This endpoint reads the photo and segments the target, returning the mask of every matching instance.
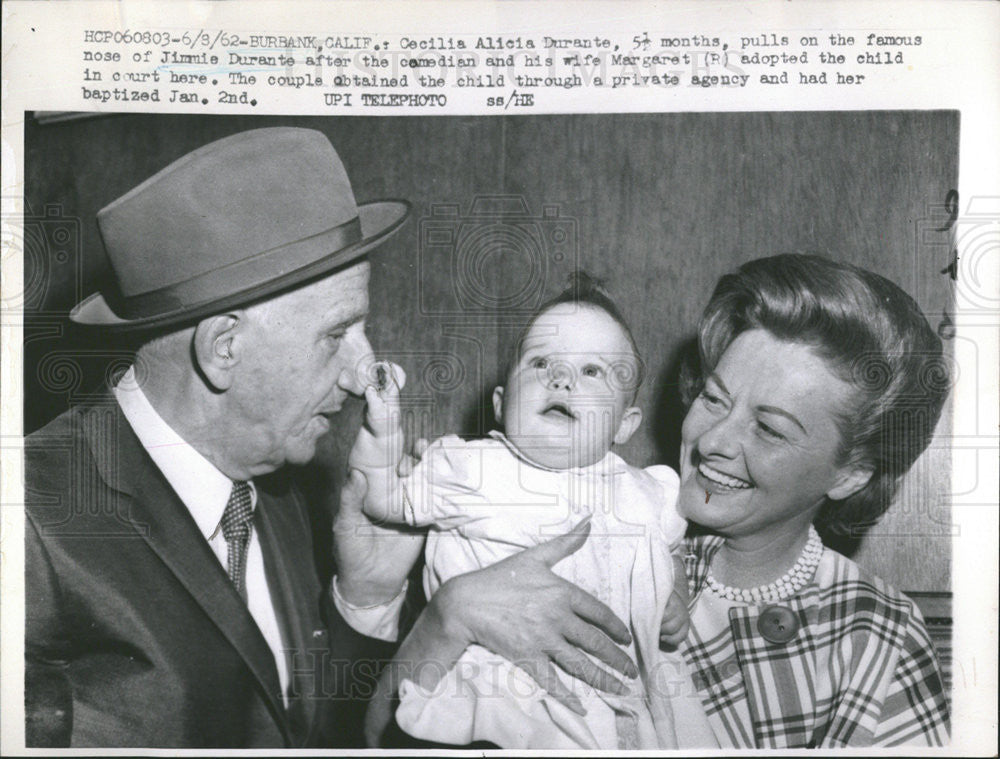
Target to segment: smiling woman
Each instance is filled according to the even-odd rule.
[[[872,473],[869,465],[848,461],[840,465],[840,436],[836,416],[851,403],[851,386],[839,379],[809,345],[781,340],[765,329],[752,329],[735,337],[692,405],[682,428],[682,470],[685,474],[682,499],[689,519],[728,535],[731,547],[745,552],[766,547],[767,552],[733,579],[743,581],[768,580],[792,562],[801,547],[799,540],[827,500],[842,501],[865,485]]]
[[[874,522],[888,509],[900,479],[928,444],[946,396],[941,345],[914,301],[891,282],[870,272],[814,256],[779,256],[753,261],[721,279],[699,324],[700,370],[687,373],[690,407],[682,428],[680,513],[709,531],[689,542],[688,571],[693,597],[692,634],[687,655],[713,730],[722,746],[769,748],[942,744],[947,741],[948,717],[939,669],[919,611],[907,598],[822,544],[813,523],[830,532],[858,532]]]

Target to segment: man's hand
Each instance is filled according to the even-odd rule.
[[[356,606],[371,606],[387,602],[397,595],[421,551],[425,536],[425,531],[403,525],[377,524],[365,515],[362,508],[367,487],[365,476],[358,470],[352,469],[341,492],[339,509],[334,522],[334,552],[338,575],[338,590],[345,600]],[[411,465],[409,457],[405,457],[401,467],[408,469]]]
[[[589,536],[590,525],[588,521],[566,534],[519,553],[482,570],[454,578],[442,587],[442,617],[452,625],[456,635],[488,648],[524,669],[541,687],[570,708],[582,713],[578,701],[557,676],[553,662],[570,674],[601,690],[622,695],[630,689],[617,678],[594,663],[584,652],[589,653],[612,668],[632,678],[639,676],[635,665],[615,643],[626,645],[632,641],[628,629],[609,608],[582,589],[553,573],[551,567],[580,548]]]
[[[362,511],[369,484],[364,473],[355,467],[379,469],[396,465],[399,476],[406,476],[412,470],[414,459],[404,454],[399,412],[399,391],[405,385],[406,375],[401,367],[391,362],[377,362],[372,365],[370,382],[365,391],[367,403],[365,421],[349,457],[350,472],[341,492],[339,509],[334,524],[334,552],[338,575],[338,589],[343,599],[356,606],[371,606],[387,602],[397,595],[422,549],[425,532],[402,525],[373,521]],[[421,456],[427,441],[421,440],[415,445],[417,457]]]

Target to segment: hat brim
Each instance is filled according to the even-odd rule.
[[[383,200],[362,204],[357,208],[363,239],[347,247],[333,251],[300,268],[251,287],[206,302],[188,305],[172,311],[136,319],[125,319],[116,314],[101,292],[94,293],[79,303],[70,313],[70,320],[83,326],[100,327],[117,331],[144,330],[179,324],[207,316],[225,309],[247,304],[305,284],[359,259],[369,251],[383,243],[399,229],[409,212],[410,204],[404,200]]]

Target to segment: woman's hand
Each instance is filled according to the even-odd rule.
[[[638,675],[635,665],[615,643],[626,645],[632,640],[626,627],[606,606],[575,585],[551,572],[552,565],[581,548],[590,532],[589,522],[582,524],[569,533],[519,553],[489,567],[454,578],[444,584],[429,603],[380,680],[378,690],[369,707],[365,732],[370,745],[375,745],[394,714],[396,692],[402,679],[412,679],[425,689],[432,689],[470,643],[480,644],[519,666],[552,696],[578,714],[585,713],[579,701],[560,680],[552,663],[594,687],[617,694],[626,694],[629,688],[620,680],[594,663],[586,652],[632,679]]]
[[[661,623],[660,634],[660,645],[670,651],[676,650],[686,638],[690,629],[690,618],[686,603],[675,590],[671,595],[668,600]]]
[[[674,580],[673,590],[668,599],[661,622],[660,635],[661,647],[674,651],[686,638],[690,629],[690,616],[688,610],[689,592],[683,559],[678,554],[672,554],[671,558],[673,566]]]

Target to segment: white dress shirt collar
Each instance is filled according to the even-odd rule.
[[[206,540],[210,540],[218,529],[234,483],[192,446],[181,438],[156,411],[137,383],[133,367],[131,367],[112,390],[127,420],[143,446],[175,492],[188,509]],[[257,497],[251,484],[254,505]]]
[[[174,431],[156,411],[137,384],[134,368],[130,368],[112,391],[131,427],[152,459],[191,514],[222,566],[227,564],[227,550],[223,538],[218,534],[222,516],[232,488],[232,481]],[[254,529],[247,554],[247,584],[249,608],[274,655],[287,706],[288,668],[276,616],[267,583],[259,540]],[[361,634],[389,641],[396,640],[400,613],[405,596],[406,584],[393,600],[373,607],[354,607],[341,597],[334,581],[333,592],[335,606],[348,624]],[[253,504],[257,502],[256,490],[250,482]]]

